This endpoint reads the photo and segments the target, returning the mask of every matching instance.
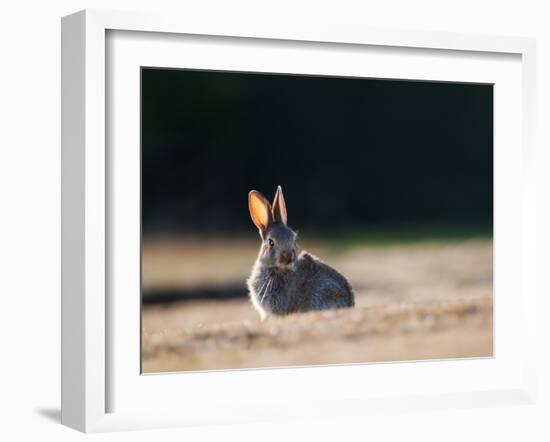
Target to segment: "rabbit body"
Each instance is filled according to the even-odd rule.
[[[346,278],[329,266],[307,252],[303,251],[299,255],[296,261],[294,270],[281,270],[271,267],[267,267],[257,261],[247,282],[250,297],[253,304],[263,319],[270,315],[285,315],[296,312],[350,307],[354,307],[354,295],[351,287]]]
[[[260,251],[247,283],[250,299],[263,320],[270,315],[285,315],[296,312],[350,307],[354,306],[354,296],[352,288],[344,276],[314,256],[304,251],[299,254],[296,242],[296,234],[287,224],[286,207],[282,191],[279,185],[272,207],[262,194],[256,191],[249,192],[249,205],[252,218],[255,224],[259,229],[262,240]]]

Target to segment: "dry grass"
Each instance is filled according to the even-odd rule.
[[[256,313],[245,298],[227,301],[193,301],[162,305],[145,305],[143,313],[142,348],[142,366],[144,372],[221,369],[448,358],[490,356],[493,350],[492,319],[492,242],[487,239],[457,243],[425,243],[386,247],[363,247],[346,250],[334,250],[313,244],[309,248],[347,276],[355,289],[357,299],[356,308],[336,311],[304,313],[260,322]],[[205,283],[243,282],[256,254],[257,243],[211,244],[175,243],[166,244],[157,243],[144,248],[144,287],[191,287]]]

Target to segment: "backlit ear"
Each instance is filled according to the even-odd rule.
[[[274,222],[282,222],[283,224],[287,224],[287,214],[286,205],[283,194],[281,186],[278,186],[274,199],[272,209],[272,214]]]
[[[271,207],[267,199],[259,192],[254,190],[249,192],[249,209],[251,217],[254,223],[258,229],[262,232],[266,230],[269,225],[271,221]]]

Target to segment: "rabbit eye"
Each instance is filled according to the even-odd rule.
[[[268,242],[269,247],[273,247],[274,245],[274,241],[270,238],[269,237]]]

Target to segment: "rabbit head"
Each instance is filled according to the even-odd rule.
[[[260,192],[254,190],[249,193],[249,209],[252,220],[258,229],[262,240],[262,244],[258,259],[262,265],[283,271],[294,271],[298,250],[296,243],[297,234],[287,225],[287,215],[286,206],[281,186],[278,186],[272,205],[269,202]]]

